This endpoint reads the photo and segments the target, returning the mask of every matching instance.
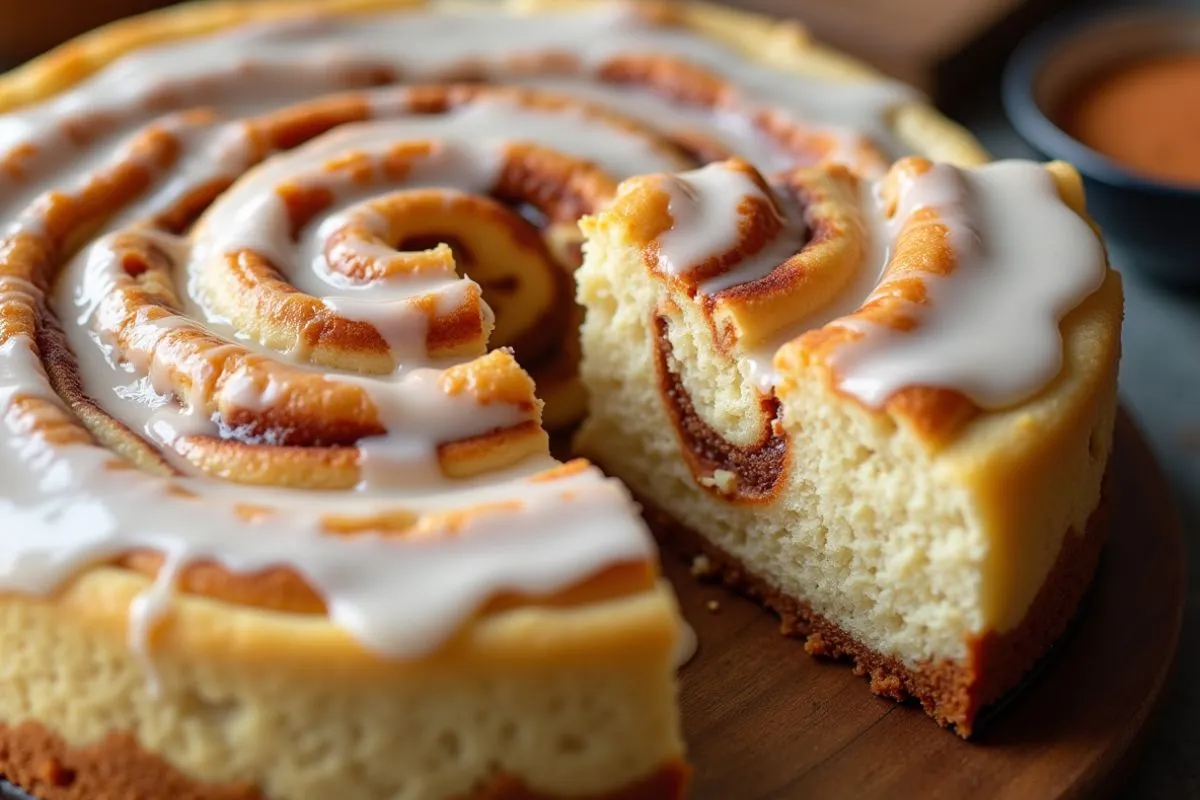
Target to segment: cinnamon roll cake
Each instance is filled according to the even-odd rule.
[[[929,663],[971,698],[1004,682],[971,653],[1027,625],[1022,603],[1046,585],[1073,541],[1082,554],[1065,564],[1083,585],[1095,536],[1087,525],[1107,447],[1119,288],[1072,210],[1082,206],[1065,168],[957,172],[986,158],[972,140],[909,91],[809,41],[801,27],[703,5],[600,2],[410,3],[392,0],[197,2],[99,29],[0,79],[0,636],[0,775],[43,800],[86,798],[675,798],[687,780],[673,681],[682,625],[648,529],[628,488],[585,461],[550,458],[548,433],[568,431],[594,406],[581,442],[646,503],[687,528],[793,622],[822,620],[825,651],[886,660],[877,682],[898,692]],[[996,178],[985,208],[1003,213],[1013,191],[1039,213],[1028,233],[975,221],[971,192]],[[799,337],[814,319],[867,292],[885,277],[861,312]],[[993,311],[960,350],[928,356],[980,311]],[[934,713],[967,729],[973,705],[955,717],[936,695]],[[1038,649],[1070,602],[1061,601],[1029,647]],[[831,476],[848,452],[858,460],[853,483]],[[1009,241],[1031,260],[1011,276]],[[881,274],[885,239],[896,226],[894,256]],[[899,209],[882,217],[873,186]]]

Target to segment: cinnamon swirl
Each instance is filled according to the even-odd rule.
[[[764,342],[788,329],[801,305],[824,309],[863,256],[865,237],[835,233],[864,223],[854,197],[904,152],[962,165],[985,160],[975,143],[910,92],[810,42],[800,27],[705,6],[574,2],[455,4],[429,9],[398,0],[194,3],[89,33],[0,80],[0,475],[0,605],[8,692],[0,693],[0,773],[43,799],[257,797],[286,798],[680,797],[687,775],[675,703],[673,656],[681,624],[646,528],[626,488],[582,460],[559,463],[548,456],[548,432],[569,428],[586,413],[574,278],[584,241],[577,223],[632,208],[617,186],[630,176],[682,173],[738,155],[736,185],[762,194],[727,219],[703,201],[689,212],[703,232],[694,243],[648,211],[626,219],[650,239],[700,255],[730,219],[743,219],[758,261],[743,270],[739,241],[673,273],[671,303],[715,314],[728,356],[743,329]],[[732,459],[748,496],[768,508],[794,467],[792,433],[774,424],[789,395],[763,387],[743,434],[683,422],[690,440],[679,460],[710,499],[708,463]],[[612,424],[625,373],[599,370],[606,313],[621,332],[629,309],[585,281],[591,390],[599,410],[588,441]],[[781,171],[813,192],[812,223],[829,227],[825,249],[803,244],[766,175]],[[704,419],[706,399],[678,355],[655,345],[662,362],[679,387],[673,412]],[[646,330],[684,331],[665,306]],[[715,287],[745,303],[708,304]],[[772,290],[741,292],[747,276]]]

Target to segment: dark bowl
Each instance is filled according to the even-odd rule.
[[[1003,83],[1003,103],[1013,125],[1028,143],[1047,157],[1071,162],[1084,177],[1089,209],[1104,230],[1107,239],[1123,252],[1122,266],[1137,268],[1163,281],[1200,289],[1200,186],[1173,183],[1141,175],[1082,144],[1057,126],[1047,112],[1060,107],[1069,94],[1090,77],[1130,60],[1184,50],[1200,50],[1200,14],[1164,11],[1128,11],[1054,24],[1033,34],[1017,48],[1006,68]]]

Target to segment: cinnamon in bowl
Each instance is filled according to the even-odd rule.
[[[1107,70],[1087,81],[1071,95],[1056,116],[1061,128],[1080,142],[1121,164],[1155,179],[1200,186],[1200,54],[1199,50],[1142,58]]]
[[[1128,10],[1102,16],[1088,15],[1038,31],[1018,47],[1005,70],[1003,91],[1005,108],[1016,130],[1045,157],[1071,162],[1084,177],[1089,211],[1104,231],[1116,263],[1124,269],[1137,270],[1174,285],[1200,289],[1200,117],[1200,13]]]

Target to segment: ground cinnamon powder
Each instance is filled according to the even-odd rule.
[[[1200,51],[1189,51],[1128,62],[1085,82],[1062,107],[1058,121],[1065,131],[1093,149],[1145,175],[1175,182],[1200,185]]]

